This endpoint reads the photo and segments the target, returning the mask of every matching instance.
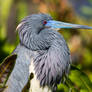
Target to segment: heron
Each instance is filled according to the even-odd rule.
[[[45,14],[42,13],[38,14],[33,14],[28,16],[23,19],[17,27],[17,28],[19,35],[20,42],[19,44],[11,54],[11,55],[3,61],[6,63],[2,63],[0,66],[0,73],[1,74],[0,78],[2,79],[4,72],[6,72],[7,69],[10,71],[11,70],[11,71],[7,80],[5,84],[5,88],[3,88],[3,92],[26,92],[25,90],[26,86],[28,83],[30,84],[28,88],[29,88],[28,91],[31,92],[56,92],[58,83],[61,83],[63,75],[68,75],[69,71],[70,71],[71,59],[70,51],[66,42],[63,37],[58,31],[58,30],[63,28],[68,29],[66,28],[72,29],[70,28],[77,29],[92,29],[92,27],[86,26],[87,25],[82,25],[67,23],[59,21],[55,21],[49,14]],[[12,69],[12,70],[7,67],[6,71],[3,66],[8,65],[6,64],[10,61],[15,62],[14,66]],[[12,62],[11,65],[13,65]],[[1,71],[2,70],[3,68],[3,71]],[[0,82],[1,84],[1,80]]]

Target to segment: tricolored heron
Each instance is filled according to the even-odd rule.
[[[19,34],[20,43],[19,44],[14,51],[13,50],[12,56],[9,57],[8,60],[16,54],[18,56],[13,59],[16,59],[16,62],[14,67],[6,83],[6,87],[4,90],[4,92],[26,92],[24,91],[23,91],[29,79],[30,74],[32,76],[29,84],[30,84],[29,90],[31,90],[28,92],[55,92],[57,88],[57,83],[58,85],[61,81],[64,74],[66,74],[67,75],[69,71],[71,62],[70,53],[69,49],[62,35],[56,30],[54,29],[61,28],[70,28],[79,29],[77,28],[86,29],[92,29],[92,27],[74,24],[66,23],[58,21],[53,20],[51,16],[47,14],[33,14],[29,16],[28,16],[22,20],[20,24],[18,25],[17,29],[19,33]]]

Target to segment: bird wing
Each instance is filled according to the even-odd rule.
[[[7,81],[6,86],[9,86],[3,91],[6,92],[22,92],[23,87],[25,89],[24,87],[26,86],[30,75],[29,70],[29,68],[31,61],[33,51],[30,50],[19,44],[13,52],[13,53],[17,53],[17,58],[15,63],[16,63],[14,66],[14,67],[11,74],[10,75]]]
[[[17,56],[17,54],[13,54],[9,56],[4,59],[4,60],[0,65],[0,92],[1,92],[7,87],[5,85],[9,77],[9,76],[11,73],[14,67]]]

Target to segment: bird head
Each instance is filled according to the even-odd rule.
[[[31,43],[31,46],[33,42],[33,44],[36,43],[34,44],[36,45],[30,47],[35,47],[36,47],[37,43],[38,42],[38,44],[46,41],[47,37],[50,36],[49,38],[50,38],[52,37],[49,35],[45,35],[45,33],[50,31],[46,30],[46,28],[51,29],[57,29],[66,28],[81,29],[92,29],[92,27],[82,25],[67,23],[59,21],[57,21],[53,20],[51,16],[47,14],[43,14],[41,13],[39,14],[33,14],[24,18],[18,26],[17,29],[18,30],[21,43],[25,45],[29,45],[27,46],[28,48]],[[41,40],[43,40],[44,36],[42,39],[42,36],[43,35],[46,37],[46,39],[43,41],[41,42]],[[43,32],[45,28],[46,31],[47,32]],[[37,48],[41,46],[39,45],[38,45]],[[42,33],[44,34],[42,34],[40,33]],[[40,35],[38,34],[40,34],[42,35]],[[39,39],[40,41],[38,41]],[[42,43],[44,44],[46,43]],[[45,47],[44,45],[43,47]]]
[[[45,26],[49,20],[52,20],[52,17],[50,15],[46,14],[33,14],[29,16],[28,16],[22,20],[20,24],[17,26],[17,30],[22,31],[20,30],[26,29],[26,32],[29,28],[30,30],[31,31],[33,32],[31,33],[40,33],[38,32],[45,28]]]
[[[21,30],[27,28],[32,28],[30,29],[34,28],[33,29],[35,28],[36,32],[40,33],[38,32],[40,31],[46,27],[52,28],[55,29],[65,28],[66,30],[66,28],[73,29],[92,29],[92,27],[87,26],[83,25],[74,24],[62,22],[61,21],[57,21],[53,20],[51,16],[47,14],[43,14],[42,13],[38,14],[33,14],[29,16],[28,16],[22,20],[20,24],[18,25],[17,30]]]

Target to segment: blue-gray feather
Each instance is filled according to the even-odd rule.
[[[50,16],[46,14],[34,14],[32,15],[27,17],[23,19],[17,29],[18,29],[20,41],[20,45],[15,49],[14,53],[15,53],[18,55],[14,69],[11,74],[7,83],[8,87],[9,86],[4,92],[21,92],[21,91],[26,84],[28,80],[30,74],[29,73],[29,67],[31,63],[31,58],[33,58],[34,68],[35,66],[35,74],[37,75],[37,79],[40,81],[40,85],[43,89],[44,86],[48,86],[53,88],[56,89],[57,85],[62,79],[63,74],[67,74],[69,70],[70,60],[70,53],[67,45],[63,37],[56,31],[50,28],[45,28],[45,26],[43,23],[45,19],[45,21],[52,20],[51,16]],[[34,54],[36,50],[36,52],[38,53]]]
[[[38,54],[34,56],[34,59],[35,71],[37,75],[37,77],[40,81],[40,85],[43,86],[47,85],[49,86],[53,86],[53,85],[57,86],[58,82],[59,84],[61,80],[64,73],[67,73],[65,72],[69,71],[70,58],[70,53],[67,45],[63,37],[62,35],[61,37],[61,34],[54,30],[50,28],[45,28],[43,24],[42,26],[42,21],[45,20],[52,20],[52,19],[49,15],[43,14],[34,15],[36,14],[29,16],[24,19],[21,23],[22,23],[26,26],[20,26],[19,31],[20,38],[21,44],[28,48],[29,49],[33,51],[37,51],[38,53]]]
[[[69,70],[70,58],[70,53],[65,41],[61,35],[58,32],[51,30],[44,30],[41,32],[46,31],[46,33],[44,32],[45,35],[49,35],[45,38],[46,37],[43,37],[43,41],[45,39],[46,42],[47,40],[48,45],[50,40],[50,44],[49,48],[48,48],[45,50],[40,50],[39,49],[38,54],[34,61],[35,69],[37,76],[40,81],[40,85],[42,86],[47,85],[51,86],[53,85],[57,85],[61,81],[63,74],[67,72],[68,73],[67,71],[69,71],[68,68]],[[46,34],[47,32],[48,31],[48,34]]]
[[[32,51],[29,50],[24,47],[25,46],[18,45],[17,47],[12,54],[15,53],[17,54],[17,57],[15,65],[13,70],[7,82],[6,86],[7,86],[5,90],[3,91],[6,92],[21,92],[23,88],[26,84],[28,80],[30,74],[29,73],[30,58],[31,58],[33,54],[32,55]]]

